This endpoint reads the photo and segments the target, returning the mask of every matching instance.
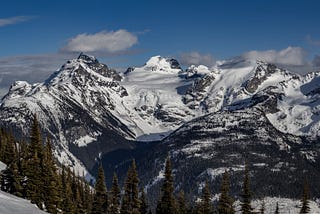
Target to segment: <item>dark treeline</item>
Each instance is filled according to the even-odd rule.
[[[30,137],[25,141],[17,141],[11,131],[6,131],[4,128],[0,129],[0,160],[8,166],[1,173],[1,190],[29,200],[40,208],[50,213],[90,213],[92,208],[93,195],[93,191],[89,184],[84,180],[82,176],[75,175],[68,167],[57,165],[53,155],[51,142],[48,138],[43,142],[37,117],[35,115],[30,130]]]
[[[29,140],[25,141],[17,141],[11,131],[0,129],[0,160],[8,166],[1,173],[1,190],[29,200],[40,208],[50,213],[87,214],[145,214],[149,213],[164,214],[212,214],[216,213],[223,214],[231,214],[235,213],[234,201],[230,194],[230,179],[227,171],[224,172],[221,183],[219,199],[217,203],[213,203],[208,180],[204,184],[201,195],[194,203],[187,202],[183,191],[175,194],[174,178],[172,174],[171,163],[169,158],[166,159],[164,177],[158,199],[157,205],[155,209],[151,209],[148,205],[148,198],[146,193],[139,182],[139,177],[137,171],[136,164],[134,160],[128,170],[127,174],[123,187],[119,186],[117,175],[113,174],[112,186],[108,191],[105,181],[105,176],[102,164],[100,164],[98,171],[97,179],[93,189],[83,178],[84,176],[77,175],[67,167],[57,164],[53,155],[51,142],[48,138],[43,142],[38,121],[35,115],[31,126]],[[241,199],[241,212],[245,214],[250,214],[254,212],[251,206],[251,199],[253,194],[250,189],[250,180],[248,164],[246,164],[242,188]],[[308,213],[310,209],[309,204],[308,186],[305,182],[301,203],[301,209],[300,213]],[[259,213],[265,213],[265,206],[264,201],[262,201]],[[277,202],[275,209],[275,213],[281,213]]]

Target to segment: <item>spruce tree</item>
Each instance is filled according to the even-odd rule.
[[[231,214],[235,213],[233,206],[233,200],[229,194],[230,188],[229,174],[226,170],[223,175],[222,182],[220,190],[220,195],[218,205],[218,210],[219,214]]]
[[[19,173],[22,179],[21,181],[22,191],[22,196],[23,198],[27,198],[27,184],[28,180],[24,178],[28,177],[27,176],[27,172],[26,171],[28,163],[28,144],[24,141],[22,141],[19,145],[18,155],[17,164]]]
[[[208,182],[206,179],[205,185],[202,190],[201,202],[199,203],[197,211],[198,214],[209,214],[213,213],[213,209],[211,201],[211,195]]]
[[[116,173],[114,173],[113,178],[111,190],[111,198],[109,208],[109,213],[115,213],[115,214],[120,212],[120,202],[121,198],[119,185],[118,183],[118,179]]]
[[[178,214],[186,214],[188,213],[188,209],[185,197],[184,191],[182,189],[179,193],[177,200],[178,206]]]
[[[28,148],[29,150],[29,154],[33,155],[36,151],[38,156],[41,160],[43,153],[43,149],[41,133],[39,123],[36,114],[34,114],[34,115],[31,127],[30,136],[30,144]]]
[[[241,210],[243,214],[251,214],[253,209],[252,210],[251,204],[251,200],[252,194],[250,190],[250,186],[249,173],[248,165],[246,162],[245,167],[245,173],[243,187],[243,191],[241,196],[242,198],[241,206]]]
[[[75,208],[75,213],[80,214],[84,214],[86,213],[84,207],[83,208],[83,203],[81,195],[81,190],[79,185],[78,178],[75,180],[77,180],[76,187],[74,194],[75,204],[76,205]]]
[[[84,183],[84,198],[83,200],[84,204],[84,208],[86,211],[86,213],[90,213],[92,208],[92,204],[93,198],[91,190],[89,184],[87,182],[83,181]]]
[[[42,209],[42,202],[44,201],[44,197],[42,189],[44,186],[42,176],[42,174],[43,148],[41,140],[41,136],[39,124],[36,115],[34,115],[30,133],[30,144],[28,145],[26,157],[26,163],[24,171],[27,178],[26,189],[26,194],[27,198],[31,200],[31,202],[36,204],[40,208]]]
[[[161,194],[160,199],[157,205],[156,212],[158,214],[172,214],[176,213],[175,199],[173,193],[174,189],[173,184],[173,179],[171,166],[171,162],[169,156],[166,160],[165,166],[164,179],[163,184],[161,188]]]
[[[124,194],[122,198],[121,208],[120,213],[123,214],[131,214],[132,212],[131,193],[132,173],[131,166],[130,166],[127,172],[127,174],[124,186]]]
[[[307,183],[305,180],[303,188],[303,193],[301,201],[302,204],[300,212],[302,214],[309,213],[310,209],[309,204],[309,188]]]
[[[107,190],[105,182],[105,178],[104,171],[102,165],[103,164],[100,164],[98,172],[98,174],[96,182],[94,189],[94,197],[92,206],[92,210],[91,212],[92,214],[96,214],[107,213],[108,209],[108,199]]]
[[[132,193],[132,197],[131,195],[132,201],[132,209],[133,207],[132,213],[135,214],[139,214],[140,206],[141,202],[139,198],[139,180],[137,171],[136,167],[136,163],[134,159],[132,162],[131,170],[132,180],[131,178],[132,184],[131,183]]]
[[[16,146],[16,142],[12,133],[12,132],[8,133],[3,130],[2,131],[1,135],[2,139],[1,140],[3,145],[2,149],[3,149],[2,153],[2,157],[1,161],[5,163],[7,165],[6,169],[1,172],[1,190],[2,190],[21,197],[23,196],[22,179],[21,172],[19,169],[18,162],[19,164],[18,157],[18,151]]]
[[[0,129],[0,159],[3,163],[4,162],[3,159],[3,154],[6,141],[6,132],[4,128],[2,126]]]
[[[126,214],[128,213],[139,214],[140,206],[141,203],[139,199],[139,195],[138,182],[139,184],[138,174],[136,168],[136,164],[134,159],[132,163],[131,167],[129,167],[125,183],[125,189],[124,187],[125,192],[122,200],[121,213]]]
[[[48,212],[53,213],[57,213],[57,209],[59,206],[60,199],[59,194],[59,184],[57,170],[54,159],[52,151],[52,146],[50,141],[48,137],[47,140],[45,148],[43,166],[42,166],[44,185],[43,189],[44,191],[44,203]]]
[[[9,168],[11,172],[12,178],[12,185],[11,194],[13,194],[19,197],[22,197],[23,195],[23,191],[22,182],[23,178],[20,173],[18,168],[17,161],[14,161],[10,166]]]
[[[148,212],[148,207],[147,198],[144,190],[142,188],[140,191],[140,199],[139,197],[141,204],[140,203],[140,208],[139,210],[140,214],[147,214]]]
[[[43,200],[42,195],[42,191],[41,187],[43,187],[43,186],[41,182],[41,176],[40,171],[41,173],[40,161],[37,152],[35,152],[31,160],[28,165],[27,178],[27,188],[26,192],[27,194],[27,198],[31,200],[31,203],[35,203],[41,210],[43,208],[42,205]]]
[[[13,162],[17,160],[17,157],[15,149],[15,141],[12,135],[8,135],[7,138],[6,142],[4,146],[4,149],[2,159],[2,163],[3,161],[6,165],[10,165]]]
[[[1,190],[17,196],[22,197],[23,195],[23,189],[21,184],[22,178],[19,172],[17,164],[17,161],[13,161],[6,169],[1,172]]]
[[[75,210],[73,197],[71,185],[70,170],[63,166],[62,165],[61,182],[61,194],[62,192],[61,209],[62,209],[64,213],[72,214],[75,213]]]
[[[277,201],[276,206],[275,214],[279,214],[279,205]]]

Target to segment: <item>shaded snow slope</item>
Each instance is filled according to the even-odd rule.
[[[39,209],[36,205],[32,204],[28,200],[20,198],[5,192],[1,191],[0,192],[0,213],[3,214],[43,214],[47,213]]]
[[[320,159],[320,151],[310,143],[306,143],[302,137],[282,133],[273,126],[262,111],[256,107],[239,110],[211,113],[194,119],[184,124],[161,142],[147,144],[143,147],[130,152],[120,151],[102,156],[103,163],[107,166],[106,171],[116,171],[121,181],[126,177],[125,173],[132,158],[136,159],[138,174],[143,175],[140,179],[141,185],[145,186],[151,207],[155,207],[163,178],[163,172],[165,160],[170,155],[174,178],[175,192],[184,191],[188,200],[195,201],[195,196],[200,198],[202,188],[206,180],[209,182],[210,190],[213,195],[218,194],[220,190],[220,186],[223,172],[228,169],[230,176],[230,187],[231,195],[237,199],[241,197],[245,164],[246,160],[249,164],[250,178],[250,187],[254,194],[252,198],[257,199],[267,196],[278,196],[284,198],[300,198],[304,181],[307,176],[310,189],[310,198],[320,198],[319,192],[320,184],[317,179],[320,175],[319,167]]]

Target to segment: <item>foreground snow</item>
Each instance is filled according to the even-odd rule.
[[[3,214],[44,214],[47,212],[42,211],[35,205],[30,203],[30,201],[17,197],[5,192],[1,191],[0,192],[0,213]]]
[[[297,214],[299,213],[301,208],[301,204],[300,200],[295,200],[287,198],[267,197],[265,199],[264,197],[265,207],[265,213],[274,213],[276,209],[276,204],[278,201],[279,209],[279,213],[288,214]],[[309,205],[310,209],[310,214],[315,214],[320,213],[320,209],[317,203],[313,201],[310,201]],[[253,206],[255,212],[259,212],[261,207],[262,201],[260,200],[254,200],[252,203],[252,208]],[[238,214],[242,213],[241,212],[240,209],[241,209],[239,200],[235,202],[236,212]]]

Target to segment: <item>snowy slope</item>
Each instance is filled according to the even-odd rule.
[[[144,66],[137,68],[131,68],[131,70],[125,74],[124,79],[121,83],[127,90],[129,96],[123,97],[123,107],[127,109],[127,115],[119,115],[120,120],[134,130],[138,140],[158,140],[166,136],[172,131],[187,121],[194,117],[193,113],[182,101],[182,97],[185,92],[185,88],[191,85],[192,81],[186,79],[181,76],[182,71],[178,64],[179,63],[172,59],[163,58],[159,56],[156,56],[151,58]]]
[[[20,198],[5,192],[1,191],[0,192],[0,213],[3,214],[43,214],[47,213],[41,210],[35,205],[30,203],[30,201]]]
[[[184,97],[184,101],[186,105],[193,109],[199,109],[200,111],[208,113],[223,110],[233,110],[258,106],[266,113],[269,119],[276,128],[283,132],[298,135],[316,136],[320,135],[319,129],[320,125],[319,108],[319,101],[320,83],[319,72],[310,73],[305,76],[301,76],[279,68],[271,64],[265,63],[260,61],[256,62],[250,61],[224,61],[217,64],[213,72],[209,73],[199,80],[189,89]]]
[[[0,161],[0,171],[2,171],[6,169],[7,165]]]
[[[218,62],[211,70],[202,65],[192,66],[184,71],[175,59],[158,56],[151,57],[143,66],[129,69],[122,75],[102,64],[94,57],[81,54],[78,58],[70,60],[43,82],[31,85],[24,81],[16,81],[1,102],[0,107],[0,119],[1,125],[13,127],[15,131],[22,136],[28,133],[32,115],[36,113],[43,129],[43,133],[51,137],[55,145],[55,155],[60,162],[72,166],[81,174],[85,172],[90,177],[86,169],[92,169],[97,159],[102,155],[118,149],[131,149],[135,147],[135,141],[150,141],[163,139],[187,122],[204,115],[226,110],[231,112],[243,109],[252,109],[263,112],[274,126],[280,131],[296,135],[319,136],[320,118],[319,114],[320,78],[320,73],[311,73],[305,76],[294,74],[270,64],[259,61],[230,60]]]
[[[61,67],[61,69],[51,75],[47,80],[42,83],[31,85],[26,82],[22,81],[15,82],[11,87],[9,92],[3,99],[1,103],[1,123],[6,126],[11,126],[22,135],[27,135],[29,131],[32,115],[36,113],[44,134],[48,135],[55,142],[60,143],[55,145],[55,154],[57,158],[61,163],[74,167],[78,174],[88,174],[88,179],[91,178],[85,167],[74,154],[70,151],[70,144],[81,146],[85,146],[90,143],[97,140],[104,131],[115,132],[124,137],[132,138],[133,134],[114,117],[107,109],[114,109],[117,104],[117,97],[121,97],[126,96],[126,91],[118,82],[121,78],[115,71],[100,63],[93,57],[87,56],[81,54],[78,58],[69,61]],[[116,98],[112,101],[110,97]]]

